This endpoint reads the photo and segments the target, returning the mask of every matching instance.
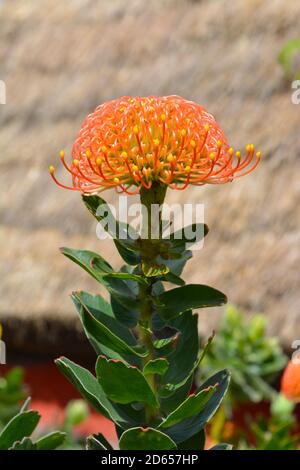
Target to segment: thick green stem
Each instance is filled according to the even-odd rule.
[[[143,274],[142,265],[145,263],[155,262],[155,244],[162,236],[162,220],[161,220],[161,212],[157,211],[158,207],[153,211],[158,215],[159,219],[158,221],[153,221],[152,213],[153,206],[155,204],[159,206],[162,206],[166,192],[166,186],[163,186],[157,183],[154,183],[151,189],[147,190],[143,188],[140,190],[141,203],[144,206],[145,212],[143,213],[142,238],[147,236],[147,238],[142,239],[142,247],[144,248],[141,250],[142,255],[140,270],[142,275],[147,279],[148,285],[139,285],[140,317],[139,318],[140,341],[142,345],[144,345],[148,351],[147,356],[143,359],[143,366],[149,361],[155,358],[154,356],[154,348],[152,343],[151,318],[153,313],[152,287],[155,281],[155,278],[148,278]],[[157,415],[157,410],[146,405],[146,424],[150,424],[152,420],[156,418]],[[157,388],[156,386],[155,374],[150,374],[145,377],[155,394]],[[158,234],[158,240],[154,236],[155,240],[152,238],[154,228]],[[156,227],[153,227],[153,222],[156,224]],[[158,232],[157,232],[157,223],[158,223]]]
[[[164,201],[165,196],[167,187],[166,185],[161,185],[158,183],[153,183],[151,189],[146,189],[142,187],[140,193],[141,204],[143,205],[144,209],[143,215],[144,217],[142,229],[142,236],[149,240],[157,239],[161,238],[162,234],[162,223],[161,212],[159,209],[162,205]],[[155,216],[153,219],[152,215],[158,216],[158,221]]]

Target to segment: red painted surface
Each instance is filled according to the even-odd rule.
[[[53,363],[44,363],[25,366],[25,383],[28,385],[32,399],[31,408],[40,412],[41,416],[40,426],[45,427],[56,427],[62,423],[64,418],[64,409],[67,403],[73,399],[80,398],[80,396],[74,387],[64,377]],[[115,442],[116,438],[115,428],[111,421],[92,410],[90,416],[80,425],[75,428],[76,433],[86,435],[101,432],[109,440]],[[13,366],[1,366],[1,373],[5,372]]]

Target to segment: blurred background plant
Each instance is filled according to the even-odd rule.
[[[235,306],[228,306],[225,311],[218,331],[203,361],[200,376],[206,377],[226,364],[232,375],[232,382],[224,404],[227,416],[231,416],[234,406],[242,402],[249,401],[257,403],[263,400],[271,400],[275,393],[271,384],[286,364],[287,359],[276,337],[269,337],[266,332],[267,320],[263,314],[257,314],[248,319]]]
[[[295,404],[281,394],[277,394],[273,399],[271,404],[269,417],[259,416],[258,419],[248,419],[249,428],[252,435],[252,444],[249,444],[249,442],[245,437],[241,436],[237,443],[237,448],[241,450],[300,450],[300,435],[296,430],[296,420],[294,414]]]
[[[85,442],[85,437],[77,434],[74,428],[79,425],[83,423],[88,417],[90,413],[87,405],[84,400],[80,399],[76,399],[69,402],[65,409],[65,413],[64,420],[61,430],[66,433],[66,439],[63,446],[63,450],[79,450],[84,448]]]
[[[20,367],[14,367],[8,372],[0,377],[0,435],[10,422],[14,423],[18,415],[28,407],[30,403],[29,392],[29,388],[24,382],[24,369]],[[63,421],[60,426],[54,426],[60,430],[55,432],[52,426],[41,426],[38,430],[33,429],[35,437],[40,440],[45,433],[50,433],[53,439],[53,433],[55,433],[55,440],[61,449],[72,449],[76,450],[84,448],[84,436],[76,431],[76,427],[82,424],[88,417],[90,413],[88,406],[83,400],[80,399],[70,400],[65,408]],[[23,438],[26,438],[22,445],[28,445],[28,436],[23,435]],[[29,414],[29,421],[36,417],[37,414],[33,415]],[[21,404],[25,402],[25,407]],[[1,444],[1,436],[0,438],[0,446]]]
[[[0,375],[0,432],[4,427],[10,420],[20,409],[20,405],[28,396],[28,389],[24,383],[24,372],[23,368],[19,367],[15,367],[8,372],[4,375]]]
[[[213,420],[209,432],[209,436],[213,443],[225,439],[233,445],[235,449],[280,450],[290,450],[299,448],[300,436],[297,432],[297,422],[295,416],[295,403],[289,399],[281,392],[276,391],[278,383],[277,379],[279,374],[287,363],[287,359],[276,338],[267,336],[267,320],[263,314],[257,314],[248,319],[235,306],[229,306],[225,311],[222,319],[220,328],[205,357],[200,372],[202,379],[226,363],[232,375],[232,381],[225,400]],[[256,411],[253,415],[253,409],[253,403],[256,407]]]
[[[290,80],[296,79],[300,79],[300,38],[293,38],[286,42],[283,46],[278,55],[278,61],[282,68],[287,79]]]

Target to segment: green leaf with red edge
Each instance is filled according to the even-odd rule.
[[[193,309],[208,307],[219,306],[225,304],[227,301],[227,297],[221,292],[209,286],[198,284],[189,284],[191,285],[186,285],[172,289],[161,294],[155,298],[156,302],[156,308],[159,315],[166,321],[171,320],[186,311]]]
[[[193,376],[196,370],[200,365],[207,352],[208,349],[214,337],[214,332],[208,339],[205,345],[200,354],[198,354],[196,361],[192,364],[192,368],[189,371],[181,381],[176,383],[164,383],[164,388],[162,387],[160,391],[161,396],[167,397],[185,385],[188,380],[193,378]]]
[[[122,361],[114,360],[109,360],[104,356],[99,356],[96,365],[96,370],[97,378],[107,397],[111,400],[117,403],[125,404],[138,402],[145,403],[153,407],[158,408],[159,404],[150,386],[141,372],[137,367],[131,366]]]
[[[84,292],[72,293],[72,299],[80,315],[84,327],[88,337],[95,348],[98,354],[102,354],[108,350],[112,350],[120,355],[131,362],[130,356],[144,357],[147,353],[144,348],[138,345],[136,340],[130,330],[115,319],[109,305],[103,304],[103,299],[99,296],[93,296]]]
[[[176,443],[160,430],[152,428],[145,428],[137,427],[135,428],[129,429],[122,434],[119,442],[120,450],[146,450],[144,451],[153,450],[169,450],[176,449]]]
[[[168,428],[177,424],[186,419],[190,418],[195,415],[200,413],[203,409],[216,390],[217,385],[208,387],[208,388],[200,390],[197,394],[192,394],[184,401],[160,423],[159,428]]]
[[[63,254],[88,272],[91,276],[107,288],[108,292],[116,293],[120,295],[132,297],[132,293],[124,281],[129,280],[145,285],[147,282],[141,275],[125,272],[115,272],[108,262],[103,257],[96,253],[88,250],[73,249],[67,247],[63,247],[59,249]]]
[[[146,363],[143,369],[143,374],[146,375],[153,374],[164,375],[166,372],[168,368],[169,364],[166,358],[158,358],[149,361]]]
[[[198,414],[186,419],[175,425],[165,429],[165,433],[176,443],[184,442],[205,427],[207,423],[218,409],[227,391],[229,385],[230,375],[227,370],[222,370],[210,378],[200,387],[198,392],[211,386],[215,386],[216,390],[206,404],[206,406]]]
[[[84,398],[100,413],[124,429],[134,425],[139,425],[144,419],[143,413],[135,410],[131,407],[117,405],[109,400],[103,388],[95,377],[87,370],[64,357],[61,357],[55,361],[60,370],[67,379],[72,383],[82,396]]]

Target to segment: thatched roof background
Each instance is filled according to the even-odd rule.
[[[10,0],[0,4],[0,79],[5,80],[7,88],[7,105],[0,105],[0,164],[1,212],[0,321],[14,326],[10,331],[10,343],[24,346],[23,336],[26,324],[35,325],[39,346],[50,340],[52,323],[74,330],[77,320],[68,295],[72,290],[80,288],[96,292],[98,288],[95,282],[58,252],[61,245],[98,250],[117,266],[120,262],[111,242],[100,242],[95,235],[95,223],[82,205],[78,194],[57,189],[48,176],[48,165],[56,159],[60,147],[69,150],[84,117],[100,103],[121,95],[178,94],[198,102],[209,109],[220,123],[233,146],[242,147],[250,141],[263,150],[263,163],[254,174],[223,187],[192,188],[183,192],[169,192],[168,201],[204,202],[210,232],[203,250],[196,253],[185,274],[189,281],[207,283],[224,291],[232,302],[251,312],[259,310],[268,314],[272,331],[279,335],[286,346],[300,336],[299,268],[300,262],[300,158],[300,106],[292,105],[290,84],[285,81],[275,58],[286,39],[299,36],[300,3],[293,0],[232,0],[185,0],[131,0],[74,1],[42,0],[38,2]],[[217,324],[220,312],[208,310],[202,313],[201,331],[206,331]],[[117,196],[106,193],[109,201]]]

